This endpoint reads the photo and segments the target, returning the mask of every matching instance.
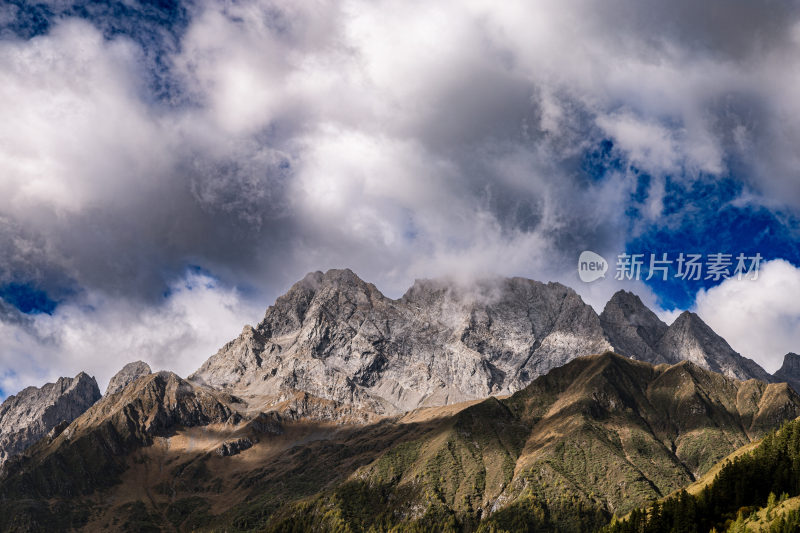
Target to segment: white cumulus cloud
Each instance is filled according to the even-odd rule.
[[[800,351],[800,269],[783,260],[774,260],[763,264],[757,280],[730,278],[719,285],[698,293],[695,306],[698,314],[708,325],[729,342],[734,349],[757,362],[770,372],[776,371],[781,366],[785,353]]]
[[[144,360],[155,370],[171,370],[185,377],[197,368],[223,345],[238,335],[244,324],[257,324],[265,308],[250,301],[238,291],[220,286],[217,280],[203,273],[191,272],[173,282],[161,305],[145,306],[94,292],[83,295],[75,301],[59,306],[52,315],[38,314],[21,323],[0,322],[0,368],[8,369],[0,375],[0,387],[5,395],[13,394],[25,386],[56,380],[59,376],[73,376],[83,370],[96,377],[102,392],[109,380],[127,361]]]

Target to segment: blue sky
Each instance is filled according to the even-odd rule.
[[[624,247],[619,253],[644,254],[645,264],[653,253],[659,258],[666,252],[668,260],[676,260],[679,254],[702,254],[705,262],[710,254],[730,254],[734,263],[730,271],[735,267],[735,259],[740,253],[749,258],[759,254],[765,260],[781,259],[800,266],[800,225],[795,210],[782,206],[773,208],[744,200],[757,197],[757,192],[743,179],[730,172],[723,175],[670,176],[666,175],[660,178],[662,199],[658,219],[649,221],[641,213],[656,184],[653,177],[626,162],[624,155],[615,153],[612,140],[606,138],[593,150],[587,151],[585,171],[589,179],[602,180],[624,169],[631,175],[632,190],[624,207],[628,224]],[[706,279],[706,272],[696,281],[675,277],[677,266],[673,264],[667,281],[657,275],[647,281],[647,267],[643,271],[643,280],[655,293],[661,306],[668,309],[688,309],[692,307],[697,292],[720,284],[724,279]],[[613,269],[615,260],[613,254],[609,259]]]
[[[210,1],[204,2],[5,2],[0,8],[0,250],[0,387],[7,391],[86,369],[104,380],[129,360],[143,358],[155,367],[190,372],[308,271],[347,266],[395,298],[418,277],[515,275],[570,284],[598,309],[619,287],[635,290],[667,320],[676,310],[695,309],[737,348],[770,367],[799,340],[793,328],[799,311],[770,292],[773,286],[791,286],[800,260],[798,247],[800,111],[793,89],[800,81],[800,13],[793,2],[616,0],[599,5],[590,1],[425,2],[390,0],[301,3],[275,0]],[[761,253],[773,278],[760,285],[701,280],[579,283],[575,263],[582,250],[595,250],[612,262],[619,253]],[[753,325],[769,314],[781,328],[761,325],[763,340],[724,312],[737,299],[748,299]],[[772,300],[775,314],[758,311]]]

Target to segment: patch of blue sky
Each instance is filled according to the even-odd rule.
[[[643,278],[659,297],[661,305],[667,308],[689,308],[693,304],[697,291],[718,285],[723,279],[715,279],[703,271],[700,280],[689,280],[676,277],[677,265],[673,263],[669,278],[663,281],[662,272],[657,272],[647,281],[649,257],[654,253],[659,260],[665,252],[668,259],[676,260],[680,254],[702,254],[705,265],[709,254],[731,254],[732,260],[731,275],[736,265],[736,258],[740,253],[749,258],[760,254],[764,261],[779,258],[800,265],[800,245],[797,240],[800,233],[800,221],[789,213],[769,209],[763,206],[736,202],[744,190],[743,184],[730,177],[722,178],[704,177],[693,181],[666,179],[661,218],[647,227],[627,243],[625,252],[629,254],[639,253],[646,254]]]
[[[58,305],[58,302],[50,298],[46,292],[37,288],[34,284],[13,282],[0,286],[0,298],[21,312],[27,314],[40,314],[38,313],[52,314]]]
[[[749,258],[760,254],[764,261],[780,258],[800,266],[800,220],[796,214],[740,200],[751,193],[744,182],[732,175],[722,176],[701,175],[663,176],[663,194],[660,198],[662,212],[653,220],[642,215],[653,192],[654,178],[628,161],[615,147],[610,139],[602,139],[582,157],[581,171],[589,181],[601,181],[612,173],[624,172],[632,181],[630,195],[621,207],[629,223],[624,254],[644,254],[641,278],[656,294],[663,308],[691,309],[699,290],[713,287],[725,279],[707,278],[707,255],[720,253],[732,255],[731,276],[736,266],[736,258],[740,253]],[[676,261],[680,254],[702,254],[704,269],[699,280],[690,280],[677,277],[677,262],[671,263],[668,278],[664,281],[661,271],[655,271],[648,281],[650,255],[654,253],[659,260],[665,252],[668,260]],[[610,276],[615,276],[617,257],[609,258]]]

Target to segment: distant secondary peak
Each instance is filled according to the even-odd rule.
[[[142,361],[136,361],[127,364],[116,374],[110,380],[106,391],[106,395],[110,395],[120,391],[129,384],[141,377],[152,373],[150,366],[146,363]]]

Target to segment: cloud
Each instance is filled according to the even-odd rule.
[[[161,304],[154,306],[144,306],[92,292],[83,294],[69,303],[59,306],[52,315],[42,314],[25,317],[18,321],[3,319],[0,324],[0,368],[8,369],[0,377],[0,388],[7,394],[13,394],[25,386],[55,380],[61,376],[73,376],[84,370],[95,376],[102,391],[110,378],[127,362],[143,359],[155,370],[172,370],[185,377],[196,369],[225,343],[236,336],[245,323],[256,324],[262,315],[264,307],[249,300],[238,291],[221,286],[217,280],[206,273],[190,271],[172,283]]]
[[[287,155],[248,137],[228,138],[223,131],[208,126],[207,113],[195,109],[166,109],[152,105],[143,82],[147,63],[141,45],[123,36],[109,40],[89,22],[72,18],[57,23],[48,34],[25,40],[0,41],[0,100],[5,118],[0,125],[0,236],[6,253],[0,260],[0,282],[32,283],[51,294],[87,289],[139,300],[157,300],[168,282],[190,264],[198,262],[224,275],[237,270],[235,284],[247,284],[249,276],[269,262],[242,244],[264,245],[283,235],[273,222],[286,211],[281,189]]]
[[[699,316],[730,343],[732,347],[744,355],[752,358],[770,372],[776,371],[781,366],[785,353],[800,351],[800,302],[797,297],[800,292],[800,269],[783,260],[774,260],[763,264],[757,280],[738,280],[732,277],[717,286],[698,293],[695,307]]]
[[[33,207],[42,207],[57,213],[76,213],[113,198],[125,197],[148,189],[150,180],[164,171],[170,148],[164,144],[158,123],[138,97],[137,61],[138,49],[124,38],[108,42],[88,23],[70,19],[56,26],[50,35],[26,42],[12,41],[0,43],[0,100],[5,109],[0,138],[4,147],[0,157],[4,177],[0,184],[4,211],[18,218]]]
[[[417,277],[495,273],[575,283],[575,259],[586,248],[611,257],[624,250],[631,238],[663,223],[665,210],[672,209],[669,228],[681,228],[703,204],[675,207],[671,183],[686,186],[735,175],[738,194],[750,204],[795,213],[800,210],[796,147],[800,142],[800,108],[791,88],[798,86],[799,9],[788,1],[769,4],[724,0],[670,2],[615,0],[601,4],[582,0],[531,2],[354,0],[301,3],[277,0],[204,1],[179,9],[57,2],[47,10],[3,9],[0,13],[0,113],[0,283],[34,287],[59,304],[52,317],[34,317],[38,329],[49,323],[51,338],[75,329],[79,319],[90,329],[107,325],[100,315],[77,310],[84,298],[126,316],[167,320],[162,293],[193,264],[215,273],[219,287],[234,287],[263,305],[309,270],[348,266],[396,297]],[[4,318],[14,353],[33,353],[41,347],[37,335]],[[86,345],[85,365],[105,366],[106,353]],[[44,350],[26,375],[50,375],[43,361],[57,352]],[[597,303],[607,296],[607,288],[583,288]],[[164,351],[174,350],[170,335],[160,336]],[[589,155],[610,147],[593,167]],[[134,345],[148,354],[160,351],[153,346]],[[178,321],[190,337],[195,334],[187,321]]]
[[[350,262],[373,279],[400,283],[448,268],[512,270],[538,278],[555,275],[585,247],[619,252],[626,240],[627,212],[637,180],[629,165],[654,174],[645,214],[657,222],[663,207],[663,174],[725,173],[732,157],[760,161],[754,133],[769,133],[771,108],[790,104],[779,83],[755,84],[751,72],[754,62],[768,70],[764,76],[786,78],[776,62],[796,46],[790,17],[760,16],[744,5],[731,6],[723,25],[708,18],[713,9],[681,4],[679,12],[617,1],[601,8],[585,2],[489,3],[320,2],[313,8],[292,3],[252,0],[240,3],[208,2],[192,7],[175,37],[181,46],[163,48],[161,68],[180,90],[173,107],[153,100],[147,74],[154,69],[151,49],[167,39],[143,39],[132,20],[64,18],[53,22],[47,35],[3,42],[4,98],[11,119],[1,135],[11,148],[2,153],[4,197],[14,200],[0,206],[12,225],[24,226],[50,271],[61,272],[57,284],[50,273],[35,281],[54,288],[69,278],[76,286],[151,299],[188,261],[204,264],[229,281],[268,289],[301,276],[304,270]],[[606,138],[613,140],[621,167],[598,182],[581,167],[581,158]],[[770,27],[770,37],[752,51],[742,43]],[[515,262],[495,254],[514,249]],[[280,262],[266,250],[281,250]],[[150,33],[176,31],[169,25]],[[109,25],[121,31],[108,38]],[[19,271],[5,264],[9,277]],[[723,100],[732,91],[742,97]]]

